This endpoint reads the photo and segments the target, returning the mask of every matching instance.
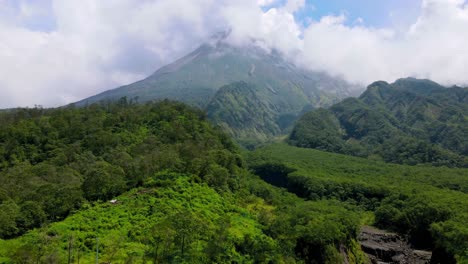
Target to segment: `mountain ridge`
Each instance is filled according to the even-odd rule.
[[[432,81],[407,78],[398,80],[391,84],[382,81],[371,84],[365,92],[358,98],[349,98],[327,109],[309,112],[299,120],[290,136],[290,143],[302,147],[310,147],[359,156],[376,156],[390,162],[415,164],[420,163],[431,163],[440,165],[459,166],[467,166],[468,143],[464,135],[468,133],[467,117],[468,113],[468,89],[457,87],[446,88]]]

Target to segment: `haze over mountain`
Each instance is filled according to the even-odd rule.
[[[246,42],[252,38],[263,40],[267,48],[279,50],[304,67],[344,77],[348,81],[360,83],[364,86],[376,80],[392,82],[398,78],[409,76],[430,79],[446,85],[468,85],[465,63],[468,59],[468,7],[465,0],[404,0],[382,1],[357,0],[353,1],[323,0],[196,0],[190,1],[178,0],[136,1],[132,0],[98,1],[91,0],[73,1],[51,0],[43,1],[19,0],[0,1],[0,90],[0,108],[41,105],[48,107],[60,106],[83,99],[111,88],[134,82],[149,75],[155,70],[181,57],[205,42],[215,32],[231,28],[233,33],[229,41],[233,45]]]
[[[380,81],[371,84],[359,98],[349,98],[333,106],[329,109],[321,109],[307,113],[297,123],[290,137],[290,141],[295,145],[360,156],[371,156],[381,158],[388,162],[404,163],[408,164],[429,163],[436,165],[461,166],[468,166],[468,101],[468,88],[455,87],[447,88],[428,80],[421,80],[409,78],[399,80],[392,84]]]
[[[80,101],[76,105],[81,106],[101,101],[115,101],[123,97],[136,100],[141,103],[149,101],[167,99],[181,101],[207,110],[208,116],[216,123],[222,126],[239,140],[254,141],[263,141],[272,136],[279,135],[304,111],[312,108],[328,106],[358,92],[360,87],[349,83],[339,78],[332,77],[325,73],[305,70],[297,67],[290,63],[278,52],[274,50],[270,52],[262,48],[253,41],[248,45],[241,47],[230,45],[225,42],[226,34],[221,34],[210,43],[204,44],[194,51],[173,63],[163,67],[147,78],[132,84],[117,88]]]

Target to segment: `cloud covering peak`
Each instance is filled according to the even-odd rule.
[[[346,13],[334,14],[314,19],[310,17],[300,18],[295,14],[310,3],[303,0],[235,0],[137,0],[83,0],[79,1],[65,0],[0,0],[0,107],[31,106],[35,104],[58,106],[146,77],[160,67],[186,54],[210,38],[214,33],[230,28],[232,32],[226,40],[234,45],[243,45],[253,39],[259,40],[265,48],[279,50],[299,65],[341,76],[350,81],[366,84],[379,79],[390,81],[407,76],[427,78],[447,84],[468,84],[468,44],[468,8],[464,0],[423,0],[420,16],[414,18],[414,23],[401,30],[394,28],[373,28],[360,23],[348,22]]]

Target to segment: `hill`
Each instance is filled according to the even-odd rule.
[[[379,159],[389,162],[408,164],[430,163],[434,165],[459,166],[468,166],[468,104],[468,89],[457,87],[447,88],[430,81],[409,78],[399,80],[392,84],[384,82],[378,82],[371,84],[359,98],[349,98],[329,108],[312,111],[304,115],[296,124],[290,136],[290,143],[297,146],[315,148],[335,152]]]
[[[167,101],[145,104],[131,104],[123,99],[116,103],[96,104],[81,108],[69,107],[57,109],[18,109],[0,115],[0,263],[94,263],[97,249],[100,262],[125,263],[340,263],[363,263],[366,259],[356,242],[360,223],[365,215],[357,208],[334,200],[306,201],[267,184],[247,170],[244,159],[228,136],[207,122],[204,112],[180,103]]]
[[[19,235],[32,228],[38,227],[46,223],[61,220],[81,205],[85,201],[107,200],[134,187],[141,186],[145,178],[160,170],[185,171],[200,170],[203,166],[203,175],[211,175],[213,171],[222,170],[227,178],[217,177],[219,188],[228,188],[228,172],[209,161],[213,155],[226,158],[232,162],[232,171],[236,166],[235,147],[228,137],[210,125],[204,118],[204,113],[182,104],[164,101],[156,104],[143,105],[113,104],[102,106],[95,105],[85,108],[43,109],[19,109],[7,114],[0,115],[0,208],[0,237],[7,238]]]
[[[217,117],[213,120],[224,127],[229,124],[229,133],[242,141],[247,139],[259,142],[275,135],[286,133],[284,129],[285,125],[293,122],[304,110],[324,106],[328,106],[352,94],[359,88],[344,81],[321,72],[311,72],[297,67],[285,60],[282,55],[275,51],[267,51],[252,43],[241,47],[230,45],[223,38],[215,39],[208,44],[204,44],[191,53],[173,63],[163,67],[147,78],[132,84],[117,88],[80,101],[76,105],[81,106],[101,101],[116,101],[123,97],[143,103],[148,101],[166,99],[177,100],[208,111],[209,116]],[[245,98],[252,95],[257,103],[254,107],[261,112],[268,112],[268,122],[257,118],[258,123],[269,123],[268,125],[258,126],[248,120],[244,119],[243,110],[237,107],[235,99]],[[240,87],[246,85],[251,88],[233,90],[225,87],[234,86]],[[234,119],[218,112],[230,113],[239,117]],[[224,106],[219,104],[220,101],[228,100],[233,101]]]

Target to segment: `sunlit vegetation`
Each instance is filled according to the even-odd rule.
[[[356,235],[359,225],[359,214],[343,207],[339,202],[305,202],[298,198],[267,185],[258,179],[252,178],[249,183],[249,189],[236,194],[216,191],[203,183],[197,183],[196,177],[187,175],[165,172],[161,172],[152,177],[142,186],[115,198],[116,204],[106,203],[85,204],[80,211],[64,220],[33,231],[16,239],[3,241],[1,255],[7,263],[29,263],[37,260],[41,263],[63,263],[69,260],[73,263],[91,263],[96,257],[96,248],[99,248],[99,257],[102,262],[149,263],[233,263],[266,263],[270,262],[285,263],[341,263],[345,257],[352,263],[364,263],[365,257],[355,242]],[[345,255],[340,254],[339,248],[346,249]]]

